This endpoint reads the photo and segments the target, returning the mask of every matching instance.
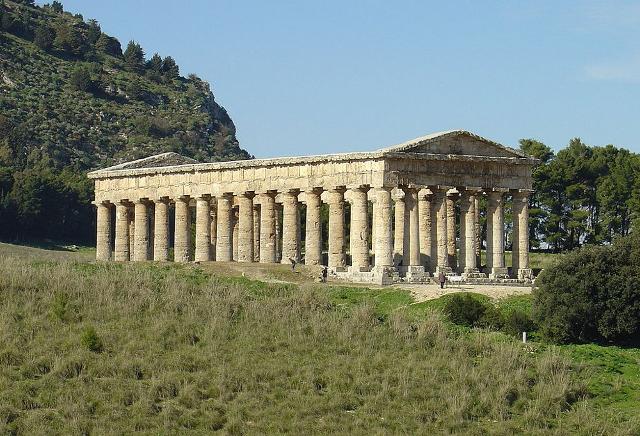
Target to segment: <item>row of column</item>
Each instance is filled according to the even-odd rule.
[[[456,255],[455,212],[452,200],[447,197],[448,187],[431,187],[429,191],[408,187],[400,188],[404,195],[392,198],[392,188],[377,188],[372,196],[374,209],[370,230],[368,212],[368,186],[351,188],[350,241],[351,266],[354,271],[368,271],[370,267],[369,237],[374,234],[372,246],[376,268],[421,266],[435,273],[452,271],[451,257]],[[199,261],[230,261],[234,259],[233,242],[237,239],[237,261],[271,263],[278,261],[278,216],[274,190],[259,194],[260,213],[256,213],[254,191],[237,194],[238,206],[237,235],[234,239],[233,194],[225,194],[214,198],[207,195],[196,198],[194,260]],[[133,204],[125,200],[116,204],[114,261],[147,260],[166,261],[169,257],[169,198],[165,198],[152,202],[144,198]],[[477,220],[480,189],[459,189],[460,223],[459,271],[468,274],[477,273],[479,245]],[[490,191],[488,195],[487,220],[487,267],[494,276],[507,274],[504,259],[504,191]],[[345,231],[345,187],[329,190],[326,197],[329,206],[328,267],[346,268]],[[282,240],[281,261],[287,263],[291,258],[299,263],[301,243],[298,190],[282,192]],[[306,190],[305,263],[314,265],[322,263],[321,188]],[[528,193],[513,192],[513,271],[528,269]],[[190,197],[175,198],[174,261],[189,262],[191,245]],[[109,203],[99,203],[97,219],[97,259],[104,260],[111,259],[111,213]],[[133,207],[133,222],[129,211]]]

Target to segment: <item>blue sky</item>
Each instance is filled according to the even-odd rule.
[[[310,154],[376,149],[436,131],[463,128],[514,147],[520,138],[537,138],[557,150],[577,135],[590,145],[614,144],[640,152],[639,128],[640,118],[640,2],[618,1],[376,1],[306,1],[190,0],[181,2],[165,0],[113,0],[107,1],[63,0],[66,9],[100,21],[103,31],[119,38],[124,48],[130,39],[139,41],[149,56],[156,52],[176,58],[183,74],[195,73],[211,83],[217,101],[226,107],[235,122],[242,147],[258,157]]]

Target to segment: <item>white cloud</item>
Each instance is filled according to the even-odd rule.
[[[618,81],[631,82],[640,82],[640,56],[631,56],[628,58],[620,60],[607,61],[586,66],[585,68],[585,72],[588,78],[596,80]]]

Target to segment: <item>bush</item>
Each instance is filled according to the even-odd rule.
[[[456,324],[471,327],[499,328],[501,324],[501,320],[500,313],[492,306],[483,302],[469,294],[456,294],[445,304],[444,311],[452,322]]]
[[[88,326],[83,332],[81,340],[82,341],[82,345],[90,351],[97,353],[101,352],[103,348],[102,342],[93,326]]]
[[[549,340],[559,343],[605,342],[623,345],[640,343],[640,253],[640,234],[616,240],[612,246],[595,246],[585,247],[565,255],[551,267],[544,270],[537,280],[537,287],[534,291],[534,318],[540,327],[541,334]]]
[[[530,332],[536,330],[536,326],[531,317],[526,312],[519,310],[512,310],[503,317],[502,331],[508,334],[519,337],[522,332]]]

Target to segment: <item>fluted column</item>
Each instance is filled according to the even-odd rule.
[[[210,196],[206,195],[197,198],[196,203],[196,217],[195,250],[194,259],[199,262],[210,261],[211,259],[211,227],[210,200]]]
[[[276,236],[277,218],[275,204],[275,195],[269,192],[261,194],[260,198],[261,204],[261,211],[260,216],[261,220],[260,227],[260,263],[275,263],[277,258],[277,241]]]
[[[503,205],[504,201],[503,192],[497,191],[493,191],[488,194],[487,226],[487,260],[491,259],[491,270],[490,277],[495,278],[499,278],[507,275],[507,270],[504,264],[504,212]]]
[[[457,269],[456,225],[455,203],[458,197],[458,193],[451,193],[447,195],[446,205],[447,211],[447,248],[448,264],[453,270]]]
[[[345,256],[344,213],[344,188],[337,188],[330,191],[329,196],[329,230],[328,247],[329,251],[328,256],[328,266],[334,268],[344,268],[346,264]]]
[[[260,258],[260,227],[261,221],[260,217],[261,213],[261,206],[254,201],[253,208],[253,243],[254,249],[253,262],[259,262]]]
[[[155,201],[154,224],[154,240],[153,257],[154,261],[169,261],[169,206],[168,199],[163,198]]]
[[[512,261],[512,270],[515,277],[521,279],[529,279],[533,276],[529,264],[529,192],[524,191],[522,192],[513,192],[513,238]]]
[[[233,252],[233,248],[232,241],[233,237],[232,214],[232,204],[233,198],[231,194],[223,194],[217,198],[217,230],[216,253],[216,260],[228,262],[232,260]]]
[[[254,262],[254,243],[253,202],[254,192],[246,192],[238,195],[239,205],[238,228],[238,262]]]
[[[476,256],[475,211],[475,202],[476,196],[474,191],[466,190],[461,189],[460,202],[460,233],[461,237],[460,254],[459,262],[461,272],[466,274],[477,273]]]
[[[428,272],[431,268],[432,237],[431,200],[431,195],[429,191],[420,189],[418,197],[419,215],[420,237],[420,254],[421,258],[420,262]]]
[[[406,212],[405,195],[402,189],[398,188],[396,191],[394,217],[394,252],[393,256],[395,265],[406,265],[408,260],[408,251],[408,247],[405,243],[405,222]]]
[[[393,235],[392,222],[393,218],[392,211],[392,207],[391,188],[384,187],[376,189],[375,194],[374,212],[376,229],[375,230],[376,237],[373,241],[375,248],[375,268],[379,269],[393,266]]]
[[[148,203],[146,199],[141,199],[135,203],[134,209],[135,229],[136,229],[134,239],[134,261],[144,261],[148,260],[149,246],[149,224]]]
[[[474,213],[475,219],[474,224],[476,244],[476,266],[479,268],[481,265],[482,235],[482,229],[480,225],[480,217],[481,213],[480,206],[480,199],[481,192],[478,192],[475,197],[474,208]]]
[[[129,229],[130,231],[129,222],[129,211],[128,202],[120,202],[116,204],[115,241],[114,260],[119,261],[129,261],[130,257],[129,242],[130,244]]]
[[[446,193],[447,188],[435,189],[435,188],[431,190],[434,191],[434,210],[436,217],[436,227],[437,255],[436,272],[439,273],[440,271],[449,272],[451,271],[448,261],[448,238]]]
[[[409,224],[408,227],[408,231],[409,260],[408,265],[413,267],[421,265],[420,258],[419,217],[418,198],[418,191],[414,188],[405,188],[405,204],[407,212]]]
[[[360,187],[351,189],[351,208],[350,243],[350,250],[352,262],[352,268],[356,271],[367,271],[369,267],[368,230],[368,218],[367,187]]]
[[[128,207],[128,212],[129,234],[129,260],[134,260],[135,258],[135,213],[134,215],[135,210],[135,206],[131,202]]]
[[[96,260],[101,261],[108,261],[111,257],[111,212],[109,203],[105,202],[97,203],[97,221],[96,244]]]
[[[190,219],[189,206],[190,198],[187,196],[176,198],[175,203],[175,220],[174,243],[174,260],[177,262],[188,262],[190,259],[190,239],[191,234],[190,227],[191,223]]]
[[[298,195],[299,191],[294,190],[283,193],[283,208],[282,253],[282,258],[281,262],[286,264],[290,263],[290,259],[294,259],[296,262],[300,262],[300,228]]]
[[[305,191],[306,201],[306,217],[305,240],[305,264],[310,265],[319,265],[322,261],[322,239],[320,211],[321,203],[321,196],[322,190],[317,188]]]
[[[239,207],[234,206],[232,210],[232,215],[231,213],[232,221],[232,257],[233,261],[238,261],[239,243]]]
[[[217,260],[216,256],[217,248],[217,198],[213,197],[210,200],[210,251],[212,260]]]

